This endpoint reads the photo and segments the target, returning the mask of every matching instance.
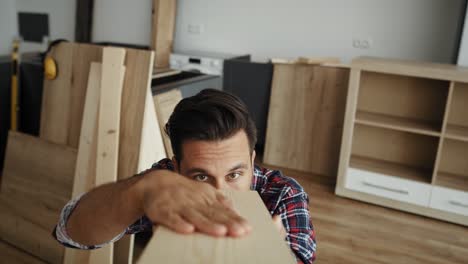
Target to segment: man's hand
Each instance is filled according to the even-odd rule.
[[[239,237],[248,234],[251,228],[245,219],[240,216],[234,210],[225,196],[210,185],[190,180],[176,173],[166,170],[149,171],[140,182],[142,193],[141,199],[142,209],[146,216],[156,224],[162,225],[180,233],[190,233],[197,231],[214,236],[228,236]]]

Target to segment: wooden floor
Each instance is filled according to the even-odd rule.
[[[317,237],[317,263],[428,263],[468,263],[468,228],[462,226],[390,209],[336,196],[334,192],[334,184],[320,183],[320,176],[300,173],[291,171],[283,170],[285,174],[298,180],[310,196],[310,210]]]
[[[317,243],[318,247],[316,263],[438,263],[468,263],[468,228],[424,217],[406,213],[335,196],[333,184],[319,176],[287,170],[282,171],[287,175],[293,177],[299,181],[308,193],[310,197],[310,209],[313,221],[317,234]],[[43,263],[9,246],[0,240],[1,263]]]

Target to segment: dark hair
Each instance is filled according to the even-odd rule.
[[[165,131],[170,138],[173,151],[177,162],[180,162],[182,155],[182,143],[186,140],[206,140],[213,141],[226,139],[232,136],[240,130],[245,130],[248,139],[251,153],[254,149],[257,138],[257,133],[255,125],[251,117],[245,104],[236,96],[229,93],[213,89],[205,89],[194,96],[183,99],[176,106],[165,127]]]

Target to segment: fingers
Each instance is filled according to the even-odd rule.
[[[193,209],[190,209],[185,211],[183,215],[185,219],[194,225],[197,230],[203,233],[214,236],[225,236],[227,232],[227,227],[222,224],[221,224],[209,219],[206,215],[204,215],[197,210]]]
[[[187,221],[177,214],[173,213],[163,221],[162,222],[170,229],[176,232],[184,234],[193,233],[195,230],[195,226]]]
[[[228,208],[221,204],[215,204],[210,207],[205,209],[204,213],[210,219],[227,227],[227,236],[240,237],[248,234],[251,232],[251,228],[247,221],[231,208]]]

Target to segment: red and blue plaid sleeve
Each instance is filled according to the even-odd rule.
[[[258,178],[256,181],[256,188],[259,192],[267,207],[272,215],[280,215],[284,227],[287,233],[286,241],[296,257],[298,263],[312,263],[316,257],[316,246],[315,231],[312,224],[309,209],[309,199],[307,194],[299,184],[293,179],[282,175],[280,171],[264,169],[257,169],[254,175]]]

